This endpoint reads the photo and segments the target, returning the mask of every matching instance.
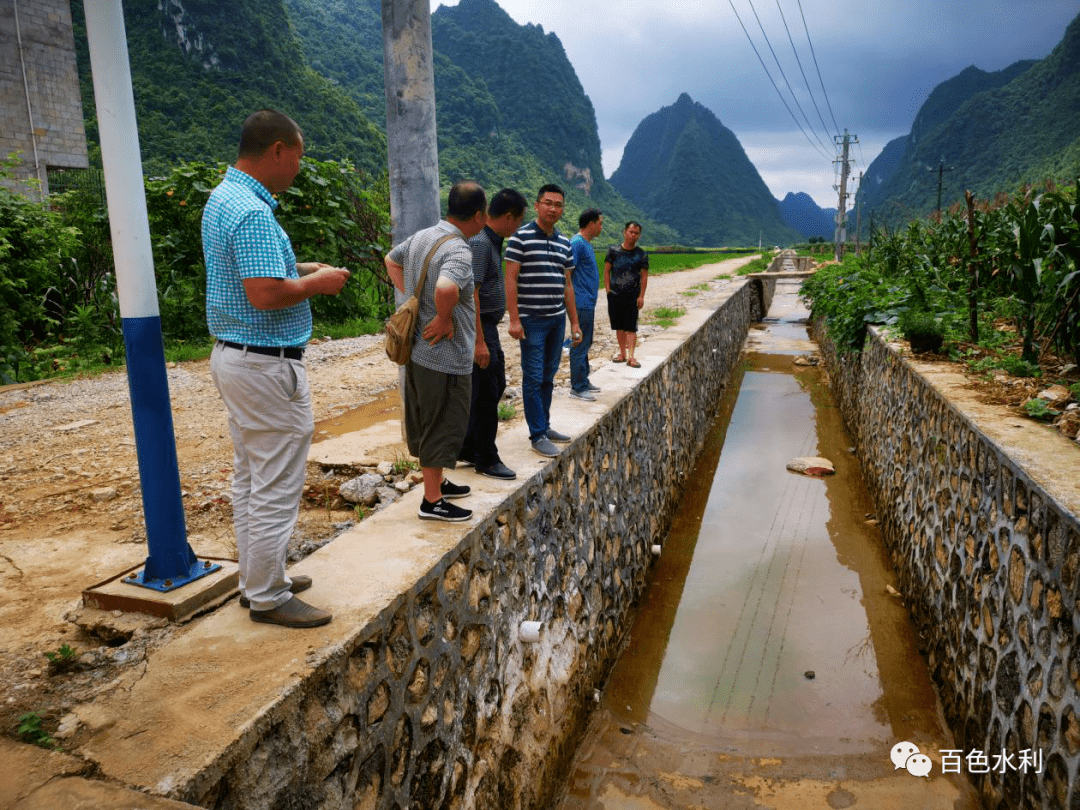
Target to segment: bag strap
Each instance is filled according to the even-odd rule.
[[[419,298],[416,291],[418,290],[422,291],[426,282],[429,265],[438,248],[446,242],[452,239],[461,239],[464,241],[461,236],[455,233],[449,233],[437,240],[428,253],[424,261],[421,274],[412,294],[415,297]]]

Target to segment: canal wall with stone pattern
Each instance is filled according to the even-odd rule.
[[[735,292],[587,432],[511,494],[420,579],[261,718],[230,754],[209,766],[171,797],[220,810],[267,808],[318,808],[325,810],[432,808],[544,808],[567,771],[594,701],[594,693],[616,660],[633,605],[645,587],[652,551],[667,530],[749,328],[767,312],[775,282],[771,278],[734,281]],[[523,619],[544,623],[539,643],[519,641],[518,628]]]
[[[979,427],[977,421],[943,396],[873,329],[863,352],[838,354],[819,328],[817,335],[843,416],[855,440],[865,481],[875,500],[883,536],[896,567],[901,590],[918,630],[958,750],[986,753],[990,767],[1003,750],[1017,759],[1024,749],[1041,758],[1041,770],[1003,767],[979,774],[980,764],[963,762],[960,771],[970,774],[989,808],[1080,808],[1080,639],[1076,622],[1080,569],[1080,521]],[[1063,453],[1074,452],[1062,438]]]

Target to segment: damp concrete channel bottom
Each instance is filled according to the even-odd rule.
[[[963,810],[980,806],[966,775],[942,772],[942,751],[955,751],[876,524],[871,501],[821,369],[794,363],[796,357],[816,355],[796,280],[780,280],[768,316],[751,334],[643,596],[626,647],[606,683],[567,782],[551,810],[665,810],[669,808],[845,808]],[[787,471],[788,461],[803,456],[823,456],[835,464],[835,476],[813,477]]]

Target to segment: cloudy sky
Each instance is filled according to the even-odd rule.
[[[1045,58],[1060,41],[1069,22],[1080,13],[1080,0],[869,0],[847,4],[819,0],[497,0],[516,22],[538,24],[559,37],[596,111],[606,175],[616,170],[625,145],[640,120],[686,93],[712,111],[737,137],[773,194],[780,199],[790,191],[806,191],[823,207],[837,207],[834,134],[847,130],[859,139],[852,151],[854,176],[866,168],[889,140],[907,133],[918,109],[935,86],[971,65],[993,72],[1020,60]],[[770,81],[771,75],[792,113]]]

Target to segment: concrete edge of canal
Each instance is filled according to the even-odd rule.
[[[916,360],[872,329],[862,354],[838,353],[819,329],[817,336],[844,420],[855,441],[865,481],[876,504],[882,531],[957,746],[965,754],[982,753],[987,761],[962,760],[987,808],[1080,807],[1080,638],[1077,623],[1080,582],[1080,453],[1066,437],[1020,416],[1001,418],[1000,409],[981,404],[959,373]],[[994,756],[1027,752],[1034,767],[989,768]]]
[[[336,619],[325,627],[301,632],[253,624],[232,604],[187,624],[111,695],[76,711],[81,730],[66,745],[73,756],[40,752],[51,762],[18,769],[21,775],[6,792],[6,807],[32,808],[39,786],[93,772],[92,807],[132,807],[123,790],[106,800],[101,784],[149,793],[162,808],[182,801],[208,808],[248,810],[271,808],[544,807],[567,768],[603,677],[618,653],[626,619],[646,582],[654,544],[663,537],[748,330],[768,309],[775,281],[759,276],[716,285],[670,330],[650,338],[638,351],[643,369],[605,368],[600,402],[557,405],[572,414],[573,441],[558,458],[530,464],[518,481],[491,487],[475,476],[474,519],[465,525],[431,525],[415,519],[417,492],[377,514],[304,560],[296,569],[314,576],[316,601],[332,609]],[[540,622],[539,642],[522,640],[521,622]],[[526,438],[509,433],[499,442],[527,447]]]

